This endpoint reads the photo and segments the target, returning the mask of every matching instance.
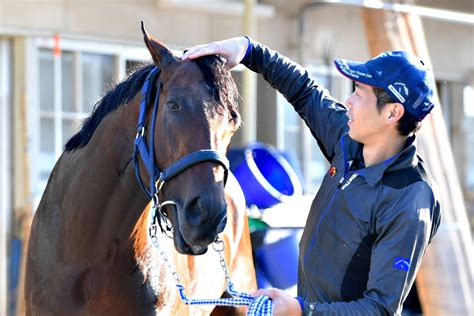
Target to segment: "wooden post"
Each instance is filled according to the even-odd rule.
[[[28,80],[27,69],[29,64],[27,55],[29,44],[28,39],[22,38],[15,38],[13,42],[14,59],[13,76],[15,91],[14,89],[13,112],[13,155],[14,159],[13,172],[13,225],[12,234],[22,241],[22,253],[20,263],[20,275],[17,290],[17,315],[24,315],[24,287],[25,257],[29,232],[29,224],[32,218],[31,196],[29,179],[28,132],[28,118],[27,114],[28,108]]]
[[[418,138],[418,146],[436,183],[436,187],[439,193],[442,210],[442,223],[432,243],[428,248],[416,280],[418,295],[424,315],[468,315],[472,310],[472,275],[470,258],[473,258],[472,239],[468,223],[466,210],[445,123],[439,106],[433,110],[431,115],[423,121],[423,126]],[[405,50],[410,51],[417,55],[432,69],[422,25],[419,17],[411,14],[389,12],[375,9],[363,9],[363,15],[371,54],[375,56],[381,52],[391,50]]]

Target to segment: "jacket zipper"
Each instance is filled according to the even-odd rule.
[[[342,177],[338,186],[336,190],[333,194],[330,201],[324,210],[316,229],[314,236],[308,249],[306,252],[304,259],[303,264],[306,264],[308,257],[309,253],[314,245],[315,244],[318,233],[320,226],[326,215],[329,208],[332,204],[336,195],[338,192],[342,183],[344,182],[344,177]]]
[[[346,176],[348,172],[348,168],[345,150],[344,145],[344,136],[342,136],[341,142],[344,164],[344,174],[341,178],[338,185],[336,190],[333,194],[330,201],[324,210],[317,227],[312,240],[309,247],[308,248],[304,257],[303,263],[303,267],[306,263],[308,259],[309,254],[314,245],[316,241],[320,226],[326,215],[329,208],[332,204],[334,200],[335,196],[336,196],[345,180]],[[306,300],[308,293],[308,289],[306,286],[305,300]]]

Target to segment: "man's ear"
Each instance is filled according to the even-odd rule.
[[[391,123],[397,122],[403,117],[405,110],[402,104],[398,103],[391,103],[386,105],[387,110],[387,120]]]
[[[142,20],[141,25],[142,31],[144,36],[144,40],[147,47],[149,51],[156,66],[162,69],[164,69],[178,62],[178,58],[163,44],[159,41],[154,39],[153,37],[148,35],[147,31],[145,29],[143,21]]]

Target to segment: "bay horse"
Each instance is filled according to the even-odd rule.
[[[162,170],[179,160],[203,149],[221,156],[225,154],[232,136],[241,124],[236,101],[237,90],[229,72],[220,58],[216,56],[205,57],[195,61],[183,61],[142,29],[146,45],[153,60],[153,65],[144,66],[105,95],[96,105],[90,117],[86,119],[80,131],[67,142],[63,153],[53,169],[32,223],[26,261],[25,290],[26,315],[228,315],[245,313],[246,308],[184,305],[181,301],[172,274],[160,253],[151,243],[147,235],[150,198],[143,191],[139,183],[149,183],[152,178],[143,159],[134,160],[137,137],[137,121],[144,121],[142,134],[148,141],[153,140],[149,147],[156,168]],[[248,291],[256,290],[256,285],[244,199],[236,180],[230,177],[224,188],[227,171],[217,160],[207,159],[186,167],[163,185],[156,198],[174,202],[163,208],[163,214],[172,227],[170,232],[172,239],[160,233],[158,237],[160,248],[165,253],[179,275],[188,297],[217,298],[225,295],[226,284],[217,252],[206,250],[221,231],[226,247],[223,253],[237,290]],[[140,91],[151,72],[159,68],[159,79],[149,87],[152,94],[156,95],[157,113],[148,109],[141,114]],[[134,161],[138,172],[137,182]]]

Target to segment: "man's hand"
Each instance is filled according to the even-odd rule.
[[[227,60],[226,66],[229,70],[238,65],[245,55],[249,44],[247,38],[243,37],[236,37],[226,40],[213,42],[208,44],[200,45],[195,46],[188,49],[185,53],[182,58],[184,60],[189,59],[193,59],[207,55],[219,55]]]
[[[252,292],[252,296],[257,297],[262,295],[267,296],[272,300],[273,308],[273,314],[276,316],[298,316],[302,315],[302,310],[300,304],[297,299],[291,296],[285,292],[279,289],[273,288],[269,288],[267,289],[260,289],[253,293]]]

